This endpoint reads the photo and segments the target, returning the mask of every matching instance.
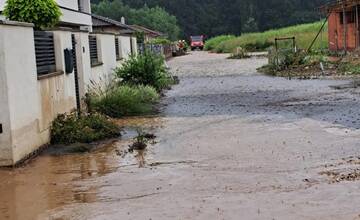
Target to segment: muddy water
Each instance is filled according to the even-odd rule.
[[[121,140],[111,140],[103,143],[99,143],[97,148],[92,152],[83,154],[81,153],[64,154],[61,150],[50,148],[46,150],[38,157],[15,169],[0,169],[0,220],[26,220],[37,219],[42,214],[48,210],[55,209],[69,204],[84,203],[91,203],[100,200],[97,194],[99,189],[97,184],[91,184],[87,185],[84,183],[93,181],[98,178],[114,172],[119,172],[119,168],[124,167],[132,167],[144,166],[145,161],[144,156],[149,152],[136,152],[133,154],[124,154],[132,140],[137,134],[137,129],[140,129],[153,132],[161,126],[162,121],[158,118],[153,117],[149,118],[130,118],[116,121],[119,125],[124,127],[124,131]]]
[[[54,156],[50,153],[42,155],[23,168],[0,171],[0,219],[62,219],[89,220],[198,219],[202,220],[235,219],[285,219],[307,220],[312,219],[359,219],[360,189],[360,111],[360,88],[348,86],[351,81],[327,79],[302,81],[264,76],[256,72],[256,68],[266,63],[266,59],[229,60],[223,55],[196,52],[190,55],[170,60],[169,65],[180,78],[180,83],[167,93],[162,102],[161,117],[126,120],[117,123],[128,126],[123,140],[118,140],[87,154]],[[153,131],[158,138],[145,151],[129,154],[124,152],[139,126]]]

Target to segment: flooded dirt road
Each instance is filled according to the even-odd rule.
[[[15,170],[0,170],[0,219],[18,220],[39,219],[77,219],[81,220],[138,219],[187,219],[285,219],[360,219],[360,91],[353,82],[345,80],[313,80],[303,81],[269,77],[256,73],[256,69],[267,61],[261,57],[244,60],[227,60],[225,55],[208,54],[204,52],[195,52],[190,55],[173,59],[168,63],[174,73],[180,77],[180,83],[167,93],[161,105],[161,116],[147,119],[135,118],[118,122],[133,127],[142,126],[156,134],[157,140],[144,152],[145,168],[139,168],[139,157],[134,154],[121,153],[128,146],[134,133],[130,130],[123,140],[113,142],[91,153],[60,156],[45,154],[37,158],[26,166]]]

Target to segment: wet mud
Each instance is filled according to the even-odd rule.
[[[228,55],[208,54],[204,52],[195,52],[190,55],[171,59],[168,64],[180,80],[180,84],[165,93],[160,108],[160,116],[149,118],[133,118],[117,121],[126,128],[122,140],[113,141],[86,153],[58,155],[44,154],[25,167],[14,170],[0,170],[0,219],[76,219],[80,220],[137,219],[280,219],[359,219],[360,187],[359,171],[360,139],[360,89],[349,79],[288,80],[283,78],[265,76],[256,72],[256,68],[266,63],[266,59],[259,57],[242,60],[226,60]],[[147,133],[156,135],[155,141],[147,145],[146,149],[129,153],[128,149],[137,137],[139,126]]]

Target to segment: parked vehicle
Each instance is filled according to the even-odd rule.
[[[190,39],[191,50],[199,49],[202,50],[204,49],[204,36],[202,35],[200,36],[191,36]]]

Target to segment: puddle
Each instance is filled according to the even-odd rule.
[[[120,172],[119,169],[126,166],[145,167],[145,159],[149,151],[139,151],[132,154],[121,155],[120,153],[126,151],[131,143],[133,138],[137,136],[137,129],[140,127],[146,131],[153,131],[161,127],[162,119],[154,117],[152,118],[137,118],[118,119],[117,123],[125,128],[121,140],[111,140],[90,144],[76,144],[61,148],[54,146],[46,150],[42,154],[25,165],[16,169],[0,169],[0,220],[22,220],[35,219],[48,210],[55,209],[67,204],[95,202],[101,200],[97,197],[100,187],[92,183],[94,179],[116,172]]]
[[[329,87],[336,90],[338,90],[352,89],[359,88],[360,86],[360,81],[357,80],[346,84],[331,86]]]

